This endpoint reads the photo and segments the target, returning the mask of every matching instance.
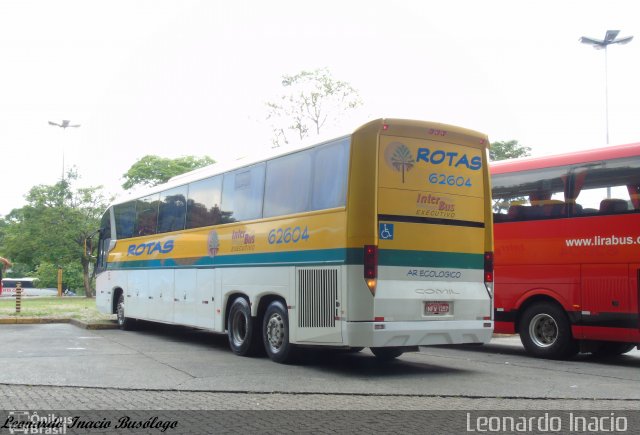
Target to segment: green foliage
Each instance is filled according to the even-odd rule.
[[[57,275],[58,267],[51,263],[47,262],[43,262],[36,266],[36,274],[35,274],[38,279],[38,286],[45,288],[57,288]]]
[[[147,155],[133,164],[127,172],[123,176],[125,183],[121,186],[127,190],[139,185],[154,186],[165,182],[175,176],[215,163],[213,159],[207,156],[199,158],[194,156],[186,156],[173,159],[160,157],[153,155]]]
[[[99,218],[108,205],[100,187],[73,188],[71,183],[77,181],[77,175],[71,170],[66,179],[51,185],[35,185],[26,196],[27,204],[19,209],[15,209],[5,217],[2,227],[3,235],[3,251],[15,265],[15,269],[35,271],[45,263],[57,266],[62,265],[71,275],[65,277],[71,287],[72,283],[77,288],[85,288],[88,297],[92,295],[90,269],[92,260],[86,254],[84,248],[85,239],[99,227]]]
[[[82,265],[77,262],[73,262],[61,265],[63,270],[62,279],[63,289],[70,289],[76,292],[83,290],[84,285],[83,280]],[[46,262],[41,262],[36,268],[36,272],[35,276],[38,278],[38,286],[45,288],[57,288],[58,282],[58,266],[54,264]]]
[[[329,124],[336,124],[346,111],[354,109],[362,105],[358,91],[346,82],[334,79],[326,67],[312,71],[304,71],[292,76],[286,75],[282,76],[282,85],[285,92],[278,101],[267,102],[268,112],[267,119],[271,121],[274,136],[272,140],[274,146],[281,146],[289,143],[289,137],[293,135],[299,139],[303,139],[311,134],[318,135],[323,128]]]
[[[531,151],[530,147],[520,145],[517,140],[511,140],[509,141],[499,141],[491,143],[490,152],[490,161],[496,161],[529,156]]]

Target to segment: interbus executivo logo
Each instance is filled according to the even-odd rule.
[[[388,165],[395,170],[402,173],[402,183],[405,183],[405,173],[411,170],[415,166],[415,161],[409,148],[405,145],[399,142],[392,142],[385,148],[385,159]]]

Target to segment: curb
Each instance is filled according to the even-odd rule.
[[[118,329],[118,325],[116,321],[111,321],[91,322],[89,323],[82,321],[74,319],[70,319],[69,323],[77,327],[89,330],[101,330],[114,329]]]
[[[113,321],[85,322],[80,320],[67,318],[48,318],[26,317],[9,317],[7,318],[0,318],[0,325],[7,324],[44,324],[65,323],[69,323],[77,327],[89,330],[93,330],[118,329],[117,321]]]
[[[71,319],[67,318],[54,318],[46,317],[48,318],[30,317],[8,317],[4,318],[0,318],[0,324],[37,324],[60,323],[69,323]]]

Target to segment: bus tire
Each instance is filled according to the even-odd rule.
[[[617,356],[624,354],[632,350],[636,347],[636,344],[623,342],[616,342],[604,341],[599,343],[597,349],[592,352],[592,355],[599,358],[603,358]]]
[[[288,312],[284,305],[281,301],[276,300],[270,303],[266,310],[264,315],[262,332],[264,348],[269,358],[273,361],[279,363],[288,363],[293,359],[295,350],[289,339],[289,335]]]
[[[571,357],[578,353],[579,348],[578,343],[572,336],[570,323],[566,314],[562,308],[556,304],[547,302],[541,302],[529,306],[524,312],[519,327],[519,332],[522,343],[528,353],[537,357],[551,359],[563,359]]]
[[[379,361],[390,361],[402,355],[404,352],[402,348],[392,347],[372,347],[370,349],[375,356]]]
[[[236,354],[242,356],[250,356],[256,354],[256,336],[260,336],[256,332],[256,323],[254,318],[252,318],[249,302],[244,297],[238,297],[233,302],[230,308],[227,323],[228,338],[231,350]]]
[[[125,301],[124,294],[120,293],[117,304],[116,309],[117,322],[119,329],[124,330],[131,330],[135,329],[136,319],[126,317],[125,312]]]

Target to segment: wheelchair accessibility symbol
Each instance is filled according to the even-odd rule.
[[[382,240],[393,240],[394,238],[394,226],[395,225],[391,224],[380,223],[379,226],[379,238]]]

